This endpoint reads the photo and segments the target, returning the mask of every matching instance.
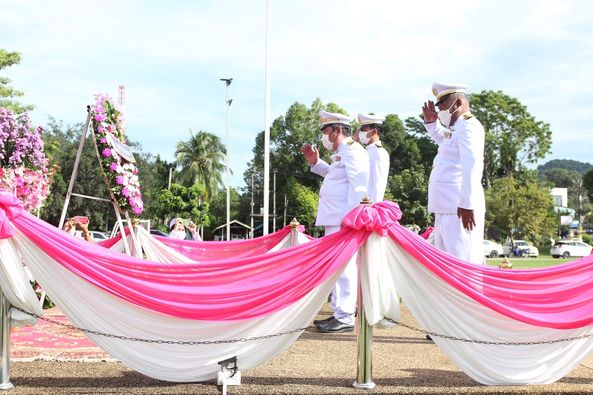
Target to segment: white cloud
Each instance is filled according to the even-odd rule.
[[[593,116],[589,104],[593,87],[593,27],[590,23],[593,3],[585,1],[459,1],[453,4],[433,1],[415,2],[373,1],[288,1],[272,1],[271,69],[273,117],[283,114],[295,100],[309,105],[316,97],[342,105],[352,114],[357,112],[398,113],[402,118],[419,114],[422,102],[430,97],[430,84],[435,81],[456,81],[468,83],[474,90],[497,89],[521,100],[537,119],[550,123],[554,134],[554,155],[565,153],[575,159],[588,161],[591,155],[564,137],[575,136],[584,142],[593,140]],[[68,123],[84,121],[84,108],[95,92],[108,92],[115,96],[120,82],[127,88],[128,131],[132,139],[141,140],[145,150],[172,160],[176,142],[188,137],[188,130],[209,130],[225,140],[224,86],[218,78],[235,77],[231,90],[232,104],[231,112],[233,185],[242,184],[242,174],[250,158],[255,136],[264,126],[265,1],[188,2],[184,1],[54,1],[45,4],[29,0],[3,3],[0,18],[0,32],[4,48],[23,53],[21,65],[1,71],[12,80],[14,86],[27,92],[23,101],[37,106],[32,119],[43,123],[47,113]]]

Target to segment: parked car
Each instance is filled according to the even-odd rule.
[[[506,256],[511,256],[534,257],[539,257],[539,250],[535,246],[531,245],[525,240],[514,240],[513,246],[509,243],[505,244],[503,248],[503,254]]]
[[[93,238],[93,241],[98,242],[105,240],[109,238],[107,234],[103,232],[97,231],[89,231],[89,232]]]
[[[488,240],[483,240],[483,252],[484,256],[488,257],[493,258],[503,255],[503,248],[501,244]]]
[[[558,240],[550,250],[550,255],[556,258],[582,257],[590,255],[593,249],[593,247],[585,243],[578,241],[562,240]]]
[[[155,229],[150,229],[150,234],[158,236],[168,237],[169,236],[168,233]]]

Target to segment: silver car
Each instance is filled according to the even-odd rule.
[[[556,242],[550,251],[550,255],[556,258],[582,257],[590,255],[593,247],[587,244],[580,241],[570,240],[561,240]]]
[[[486,257],[495,258],[503,255],[503,248],[501,244],[488,240],[483,240],[483,255]]]

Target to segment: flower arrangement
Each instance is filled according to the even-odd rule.
[[[115,107],[109,95],[95,94],[95,104],[91,107],[93,132],[95,133],[100,159],[105,173],[109,183],[109,187],[121,209],[124,210],[131,209],[135,215],[140,215],[144,210],[142,196],[138,176],[138,170],[134,163],[134,159],[126,143],[124,132],[125,120],[122,111]]]
[[[44,145],[40,135],[44,132],[42,127],[32,128],[27,112],[16,117],[10,109],[0,108],[0,189],[12,191],[24,203],[24,207],[28,212],[41,207],[47,197],[54,173],[55,167],[50,171],[47,167],[48,161],[44,152]]]

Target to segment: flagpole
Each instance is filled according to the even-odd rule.
[[[269,175],[270,171],[270,160],[269,156],[270,136],[270,57],[269,41],[271,18],[271,0],[266,0],[266,18],[265,73],[265,113],[264,148],[264,183],[263,206],[264,211],[263,216],[263,235],[267,235],[269,232],[269,185],[270,179]]]

